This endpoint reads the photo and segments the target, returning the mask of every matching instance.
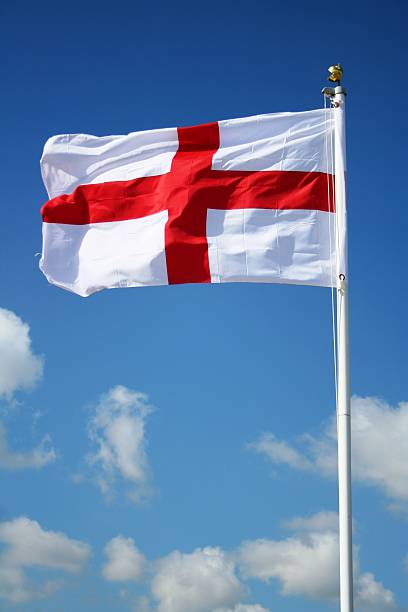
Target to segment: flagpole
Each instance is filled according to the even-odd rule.
[[[349,330],[349,322],[347,232],[346,187],[345,175],[346,171],[346,145],[345,122],[346,90],[340,85],[343,70],[339,64],[328,69],[331,74],[328,79],[338,84],[333,88],[326,88],[330,96],[334,121],[334,151],[337,263],[337,413],[338,461],[339,511],[340,596],[340,612],[353,612],[353,560],[352,537],[352,501],[351,478],[351,432],[350,387]]]

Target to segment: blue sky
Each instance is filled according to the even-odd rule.
[[[329,424],[334,410],[330,291],[317,288],[271,285],[180,286],[103,292],[85,300],[49,285],[37,268],[42,235],[39,209],[46,198],[38,167],[44,141],[55,133],[119,134],[150,128],[187,125],[266,112],[305,110],[321,106],[327,66],[341,60],[349,93],[347,114],[351,312],[351,366],[355,413],[354,508],[359,611],[408,610],[407,477],[408,404],[406,342],[406,191],[405,187],[406,5],[402,2],[283,3],[255,2],[132,2],[10,3],[1,7],[3,142],[2,296],[0,306],[1,405],[0,466],[0,609],[29,612],[114,611],[221,612],[327,612],[334,611],[337,489],[331,462],[335,448]],[[106,471],[94,455],[108,434],[101,421],[112,423],[119,416],[130,431],[138,432],[145,451],[138,460],[139,477],[113,460]],[[183,603],[179,580],[188,575],[193,599]]]

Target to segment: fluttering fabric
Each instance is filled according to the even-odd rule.
[[[326,286],[334,285],[335,258],[333,180],[327,161],[327,144],[330,128],[325,109],[305,112],[268,114],[189,127],[161,129],[131,133],[127,135],[98,137],[82,134],[56,135],[47,141],[41,161],[42,176],[50,199],[42,208],[43,228],[43,248],[40,267],[49,282],[83,296],[108,288],[194,283],[243,282],[285,283]]]

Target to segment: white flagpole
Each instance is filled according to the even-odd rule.
[[[346,170],[345,99],[346,92],[339,84],[334,90],[331,98],[334,116],[335,191],[336,218],[337,272],[337,365],[338,378],[337,399],[338,466],[339,500],[339,540],[340,562],[340,612],[353,612],[353,560],[352,537],[352,502],[351,479],[351,433],[350,388],[349,335],[348,274],[347,249],[347,222],[345,174]],[[331,79],[339,82],[342,75],[341,66],[340,72]]]

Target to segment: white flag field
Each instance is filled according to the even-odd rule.
[[[50,199],[42,208],[43,228],[43,247],[40,268],[51,283],[85,297],[104,288],[132,287],[189,283],[252,282],[314,285],[328,287],[336,285],[336,254],[333,164],[327,153],[333,132],[329,108],[303,112],[267,114],[188,127],[160,129],[100,137],[83,134],[56,135],[47,141],[41,161],[42,176]]]

